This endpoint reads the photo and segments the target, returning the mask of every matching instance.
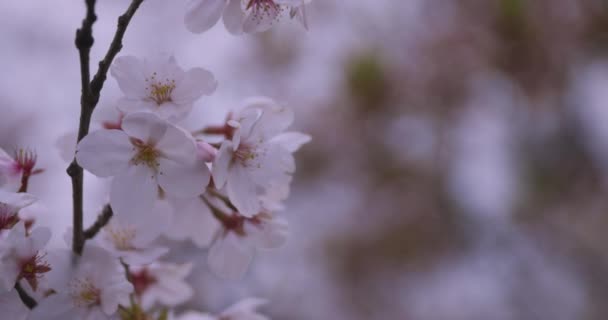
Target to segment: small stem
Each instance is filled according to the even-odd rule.
[[[120,262],[123,268],[126,277],[129,282],[133,283],[132,274],[131,276],[130,267],[127,263],[126,264],[122,258],[120,258]]]
[[[24,172],[21,179],[21,185],[18,191],[18,193],[23,193],[27,192],[29,181],[30,175],[28,172]]]
[[[238,212],[238,210],[232,203],[229,199],[229,198],[222,194],[220,192],[213,188],[207,188],[207,190],[210,194],[219,199],[227,206],[232,210],[235,212]]]
[[[222,224],[226,224],[230,222],[231,218],[225,213],[214,205],[203,195],[199,196],[207,206],[208,206],[212,213],[215,218],[219,220]]]
[[[228,131],[225,125],[221,125],[223,126],[209,126],[196,131],[192,132],[193,135],[200,135],[204,134],[211,135],[227,135]]]
[[[108,204],[104,206],[102,211],[98,216],[94,224],[83,232],[84,234],[84,238],[87,240],[93,239],[100,230],[109,222],[113,215],[113,211],[110,205]]]
[[[14,287],[23,303],[30,309],[36,308],[37,304],[37,303],[35,299],[28,295],[19,282],[16,282],[15,286]]]

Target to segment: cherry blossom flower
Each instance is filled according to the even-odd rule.
[[[10,156],[7,152],[0,148],[0,187],[2,187],[6,190],[17,191],[21,183],[22,176],[30,176],[36,173],[34,169],[37,161],[37,156],[34,151],[25,149],[17,149],[14,155]]]
[[[51,263],[53,270],[48,274],[50,286],[55,293],[40,301],[37,307],[32,310],[29,320],[60,320],[71,319],[94,320],[105,320],[116,319],[115,315],[119,305],[129,305],[129,294],[133,291],[133,285],[127,281],[124,271],[118,260],[113,258],[109,253],[98,247],[88,244],[81,257],[77,258],[76,263],[72,263],[75,257],[68,251],[56,252]]]
[[[89,134],[78,144],[76,158],[80,165],[98,177],[114,177],[110,191],[110,204],[117,215],[144,215],[151,210],[160,188],[168,194],[182,198],[193,197],[203,193],[208,183],[210,174],[207,165],[196,157],[197,149],[193,138],[186,132],[151,113],[139,112],[125,116],[122,125],[123,130],[101,130]]]
[[[8,292],[0,293],[0,310],[2,310],[2,319],[19,320],[25,320],[29,314],[29,310],[23,303],[19,297],[17,291]]]
[[[192,271],[192,264],[176,264],[170,263],[158,262],[147,266],[131,268],[131,278],[135,288],[135,292],[143,309],[147,310],[157,304],[167,307],[171,307],[176,306],[185,302],[191,298],[193,294],[193,290],[188,284],[185,279]]]
[[[5,290],[11,290],[17,281],[24,280],[28,283],[32,290],[36,291],[38,287],[38,281],[43,275],[51,270],[50,266],[46,260],[46,253],[42,250],[46,245],[50,239],[51,233],[50,229],[41,227],[34,229],[29,235],[23,222],[19,222],[10,232],[2,245],[0,261],[0,279]]]
[[[184,19],[186,26],[191,32],[200,33],[207,31],[217,23],[222,16],[224,24],[227,30],[234,34],[261,32],[269,30],[275,24],[284,16],[288,13],[291,18],[296,18],[307,28],[304,6],[311,0],[191,0]]]
[[[207,258],[208,265],[214,274],[227,279],[237,279],[243,276],[247,270],[250,263],[257,248],[262,249],[272,249],[280,247],[285,243],[288,233],[288,228],[287,221],[281,218],[275,217],[268,213],[261,213],[250,218],[240,215],[236,212],[231,215],[225,215],[222,219],[223,228],[217,232],[214,240],[210,248]]]
[[[242,215],[250,217],[260,211],[259,190],[262,189],[266,192],[273,188],[282,188],[290,182],[292,174],[295,170],[295,163],[292,153],[299,149],[301,145],[310,141],[310,136],[297,132],[282,132],[293,122],[293,115],[288,109],[281,107],[269,98],[252,98],[245,102],[246,107],[237,115],[236,119],[231,121],[237,128],[231,140],[223,141],[213,164],[213,176],[215,185],[220,189],[227,183],[227,192],[230,199]]]
[[[20,209],[24,208],[32,204],[36,201],[36,197],[30,194],[26,193],[16,193],[8,192],[0,190],[0,234],[2,234],[2,231],[12,229],[19,220],[19,214]]]
[[[157,239],[170,223],[170,216],[168,212],[168,204],[164,201],[157,201],[153,209],[146,214],[146,217],[139,217],[114,215],[107,225],[102,229],[100,233],[96,238],[97,244],[106,250],[115,257],[120,258],[126,263],[130,265],[141,265],[151,263],[169,251],[166,247],[153,246],[153,242]]]
[[[175,58],[171,56],[156,57],[148,59],[140,59],[133,56],[124,56],[116,59],[111,69],[111,74],[116,80],[125,97],[119,101],[119,108],[125,112],[142,111],[151,111],[156,113],[162,118],[177,121],[184,119],[190,112],[195,101],[204,95],[210,95],[216,90],[217,83],[212,73],[201,68],[195,68],[185,71],[177,65]]]

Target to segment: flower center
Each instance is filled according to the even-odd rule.
[[[244,143],[241,143],[235,152],[233,158],[241,163],[242,165],[246,166],[253,160],[257,158],[259,154],[258,153],[256,149]]]
[[[280,6],[273,1],[275,0],[243,0],[247,2],[246,7],[246,9],[250,9],[253,8],[259,10],[261,9],[264,10],[276,9]]]
[[[79,279],[77,278],[70,282],[70,294],[74,302],[77,307],[89,307],[101,304],[101,291],[97,287],[93,285],[92,281],[88,278]]]
[[[127,227],[123,228],[119,228],[109,225],[105,227],[106,234],[111,242],[112,242],[117,249],[124,251],[134,250],[135,248],[132,243],[135,238],[136,234],[135,229]]]
[[[21,271],[19,275],[18,279],[25,279],[29,284],[34,291],[37,291],[38,281],[42,274],[50,271],[51,269],[48,263],[44,259],[45,255],[39,253],[30,258],[26,259],[21,262]]]
[[[133,145],[138,149],[135,155],[131,160],[131,164],[138,165],[143,164],[155,170],[158,168],[159,164],[157,159],[160,155],[160,152],[154,148],[154,146],[149,145],[142,142],[143,141],[133,139],[132,141]]]
[[[157,74],[155,71],[150,78],[146,78],[145,80],[147,84],[146,90],[147,90],[149,94],[149,98],[151,99],[159,106],[166,102],[171,102],[171,95],[176,86],[176,81],[168,78],[163,80],[161,79],[157,79]]]
[[[263,21],[267,18],[277,21],[281,18],[281,14],[286,10],[287,6],[285,5],[278,4],[273,0],[242,0],[245,5],[245,10],[251,10],[251,15],[253,19],[259,23]]]

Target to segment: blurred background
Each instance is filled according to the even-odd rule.
[[[296,155],[298,169],[284,216],[289,220],[292,234],[285,248],[259,253],[244,281],[222,281],[206,271],[204,252],[186,244],[175,251],[171,261],[199,261],[191,279],[197,295],[186,307],[216,312],[242,297],[257,296],[270,300],[264,311],[274,319],[533,320],[608,319],[608,87],[608,0],[451,0],[365,1],[315,0],[308,10],[310,31],[288,20],[268,33],[233,38],[221,25],[202,35],[189,34],[183,25],[185,0],[146,0],[129,27],[122,53],[143,56],[156,52],[172,52],[183,67],[201,66],[212,71],[220,83],[215,95],[200,100],[187,126],[193,129],[222,121],[226,113],[248,95],[268,95],[296,110],[296,129],[312,134],[314,140]],[[59,137],[76,129],[79,106],[79,69],[73,35],[84,15],[83,0],[34,1],[0,1],[0,146],[9,150],[19,145],[37,149],[44,174],[31,180],[31,189],[48,209],[39,222],[55,227],[54,246],[63,245],[61,232],[70,222],[69,180],[55,144]],[[116,17],[127,7],[127,0],[99,1],[92,61],[99,61],[113,35]],[[106,198],[107,184],[87,176],[87,221],[91,221]],[[111,77],[106,83],[95,122],[107,116],[121,92]]]

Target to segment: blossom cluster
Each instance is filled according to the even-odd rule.
[[[67,249],[73,242],[71,229],[63,232],[66,248],[47,248],[52,230],[37,225],[37,196],[27,193],[29,178],[44,171],[36,167],[37,155],[34,151],[20,149],[12,155],[0,149],[0,308],[4,318],[17,320],[60,319],[119,319],[230,320],[268,319],[255,310],[267,301],[248,297],[217,315],[192,311],[178,314],[172,309],[190,300],[194,292],[186,279],[192,271],[193,263],[177,264],[164,260],[171,241],[190,241],[206,255],[208,269],[220,278],[239,279],[246,273],[256,250],[277,248],[285,242],[288,234],[287,221],[278,214],[284,207],[295,168],[294,152],[311,139],[307,134],[288,130],[294,116],[291,110],[267,97],[248,97],[218,125],[187,128],[184,123],[199,100],[214,93],[218,85],[213,73],[202,68],[183,69],[172,56],[159,55],[151,57],[120,56],[111,64],[110,73],[117,82],[123,96],[114,104],[120,115],[118,121],[105,124],[62,152],[95,177],[110,179],[109,202],[99,214],[107,219],[95,230],[86,235],[88,241],[81,254]],[[306,25],[303,0],[192,0],[185,16],[185,25],[193,32],[205,32],[222,18],[227,28],[233,34],[266,31],[285,14]]]

